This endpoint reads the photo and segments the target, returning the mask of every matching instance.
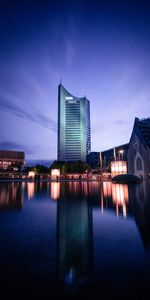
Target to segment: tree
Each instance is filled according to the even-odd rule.
[[[62,171],[64,173],[62,174],[71,173],[71,164],[67,162],[65,163],[64,163]]]

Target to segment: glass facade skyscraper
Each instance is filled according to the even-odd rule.
[[[86,161],[86,156],[90,153],[91,149],[91,143],[90,122],[90,104],[89,100],[85,97],[81,98],[78,98],[69,93],[63,86],[61,83],[58,87],[58,161]]]

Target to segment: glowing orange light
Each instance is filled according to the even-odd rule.
[[[35,172],[33,171],[29,171],[28,173],[28,177],[32,178],[33,180],[35,176]]]
[[[129,198],[128,191],[128,185],[124,184],[112,184],[112,199],[114,203],[118,203],[119,205],[123,206],[123,204],[128,202],[128,196]]]
[[[51,182],[51,199],[55,200],[59,199],[60,195],[60,182]]]
[[[51,175],[52,179],[56,179],[60,177],[60,169],[52,169],[51,171]]]
[[[120,184],[112,184],[112,200],[114,204],[115,202],[116,208],[116,212],[118,216],[118,210],[119,206],[122,207],[123,211],[123,216],[126,217],[126,205],[128,202],[129,196],[128,189],[128,185]]]
[[[35,188],[34,182],[27,182],[27,189],[28,199],[29,199],[33,198],[34,194]]]
[[[126,161],[113,161],[115,162],[111,162],[111,171],[112,177],[113,177],[120,174],[127,174],[127,165]]]
[[[103,191],[104,197],[111,197],[111,189],[112,183],[110,182],[103,182]]]

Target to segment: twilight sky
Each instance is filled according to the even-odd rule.
[[[0,138],[0,149],[22,150],[26,152],[26,159],[56,159],[57,151],[57,89],[61,76],[63,84],[68,91],[78,97],[86,96],[90,100],[91,110],[91,133],[92,151],[100,151],[128,142],[130,137],[135,116],[142,118],[150,116],[150,1],[127,0],[109,1],[82,0],[28,1],[9,1],[5,0],[0,3]]]

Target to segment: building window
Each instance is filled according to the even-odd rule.
[[[138,171],[142,170],[142,162],[140,158],[138,157],[136,161],[137,170],[140,170]]]

